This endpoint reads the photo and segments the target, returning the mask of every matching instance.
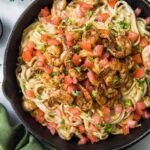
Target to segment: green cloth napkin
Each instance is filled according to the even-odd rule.
[[[50,146],[43,145],[42,143],[41,143],[34,137],[28,132],[22,124],[16,125],[18,126],[13,127],[10,125],[8,113],[5,107],[1,104],[0,105],[0,150],[53,150],[55,149]]]

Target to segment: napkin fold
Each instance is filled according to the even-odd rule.
[[[43,144],[30,134],[25,128],[22,124],[18,124],[17,126],[13,127],[10,125],[8,113],[5,107],[1,104],[0,105],[0,150],[54,150],[54,148],[50,146],[47,146]]]

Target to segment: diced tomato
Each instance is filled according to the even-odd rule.
[[[69,89],[67,90],[69,94],[72,94],[72,91],[78,90],[78,86],[76,85],[71,85],[67,88]]]
[[[88,137],[90,140],[92,144],[93,144],[99,140],[91,133],[90,134],[89,132]]]
[[[103,52],[104,46],[102,45],[98,45],[96,46],[95,47],[93,53],[94,56],[97,57],[101,57]]]
[[[135,11],[134,11],[136,16],[139,16],[141,14],[142,10],[140,8],[136,8]]]
[[[150,16],[145,19],[147,25],[149,25],[150,23]]]
[[[34,113],[37,117],[37,115],[40,116],[44,116],[44,112],[42,110],[38,109],[37,109],[33,111],[35,112]]]
[[[108,13],[102,13],[104,14],[100,14],[97,16],[97,20],[100,22],[104,22],[108,19],[109,15]]]
[[[139,35],[138,33],[131,31],[128,33],[128,38],[132,41],[130,42],[134,42],[138,39]]]
[[[74,45],[74,41],[66,41],[66,44],[71,47],[72,46]]]
[[[84,86],[88,91],[89,92],[91,93],[94,89],[92,85],[90,83],[88,79],[86,80],[84,80],[83,83]]]
[[[117,113],[121,113],[123,108],[122,104],[118,104],[115,108],[115,112]]]
[[[69,111],[72,115],[76,117],[80,115],[81,113],[80,109],[79,109],[75,107],[71,107],[70,106]]]
[[[43,34],[42,36],[41,34],[41,40],[47,42],[48,39],[48,35],[47,34]]]
[[[45,56],[43,55],[41,51],[36,51],[36,56],[38,60],[39,61],[43,63],[44,64],[46,60]]]
[[[59,117],[63,116],[62,115],[62,113],[60,109],[58,107],[55,111],[56,115]]]
[[[140,115],[135,112],[133,116],[133,120],[137,121],[137,122],[141,119],[141,115]]]
[[[45,63],[44,61],[37,61],[36,64],[38,67],[43,67]]]
[[[73,61],[74,65],[78,66],[81,62],[81,59],[79,55],[78,54],[74,54],[72,58],[72,63]]]
[[[60,42],[56,39],[48,39],[48,44],[51,45],[56,45],[56,46],[60,44]]]
[[[61,18],[60,17],[56,17],[52,19],[51,19],[50,23],[54,25],[59,25],[61,21]]]
[[[88,138],[84,137],[83,137],[79,140],[78,145],[83,145],[87,143],[88,142]]]
[[[140,46],[143,48],[149,45],[149,42],[147,38],[145,37],[143,37],[140,42]]]
[[[77,17],[80,18],[85,17],[85,13],[82,9],[78,9],[80,10],[77,10]]]
[[[42,123],[44,122],[44,112],[42,110],[38,109],[37,108],[34,112],[34,115],[33,116],[37,122]]]
[[[81,134],[85,133],[85,129],[84,124],[83,126],[82,124],[78,126],[79,130],[79,131]]]
[[[108,3],[110,7],[114,8],[114,7],[117,2],[117,0],[109,0],[109,2]]]
[[[126,112],[130,113],[134,111],[135,109],[131,106],[127,108],[126,107]]]
[[[46,17],[50,15],[50,11],[48,7],[43,7],[45,8],[41,9],[40,16],[42,17]]]
[[[67,33],[66,36],[66,40],[69,41],[73,41],[74,39],[72,34]]]
[[[53,68],[51,67],[46,65],[43,69],[44,69],[44,70],[47,74],[51,74],[53,70]]]
[[[143,61],[142,60],[141,54],[139,53],[132,56],[132,57],[135,63],[140,64],[142,64]]]
[[[53,136],[56,132],[57,124],[53,122],[49,122],[47,126],[47,127],[50,131]]]
[[[26,46],[27,50],[28,50],[32,52],[33,52],[33,51],[35,47],[35,46],[34,42],[30,41],[28,42],[27,42]]]
[[[73,84],[77,84],[78,82],[78,81],[74,76],[73,80]]]
[[[86,10],[90,10],[92,7],[93,6],[84,2],[80,2],[80,7]]]
[[[90,130],[93,132],[97,132],[98,130],[95,125],[94,126],[91,122],[90,126]]]
[[[131,128],[135,128],[137,124],[137,121],[132,120],[128,120],[128,127]]]
[[[139,110],[144,110],[146,107],[145,103],[141,101],[142,102],[137,102],[136,105],[136,109]]]
[[[80,45],[82,49],[89,51],[91,51],[92,47],[93,46],[89,43],[85,41],[82,41]]]
[[[145,72],[144,68],[140,68],[136,69],[133,75],[134,78],[143,78],[145,76]]]
[[[34,98],[35,96],[34,92],[31,90],[26,90],[26,92],[25,92],[28,97],[30,97]]]
[[[109,53],[105,52],[104,51],[101,58],[103,59],[107,58],[108,59],[110,55]]]
[[[109,62],[107,58],[103,58],[105,59],[101,59],[99,63],[100,67],[102,68],[110,64],[109,63]]]
[[[92,117],[92,123],[95,124],[100,124],[101,122],[101,117],[97,115],[96,115]]]
[[[35,119],[36,121],[40,123],[40,124],[44,122],[44,116],[36,116]]]
[[[91,61],[87,59],[89,58],[85,59],[85,61],[83,65],[85,67],[89,68],[93,68],[94,65],[92,61]]]
[[[110,115],[110,109],[109,108],[104,106],[102,109],[103,115],[105,116]]]
[[[123,126],[122,130],[123,128],[123,133],[124,135],[128,135],[130,131],[129,132],[129,128],[128,125],[127,125]]]
[[[22,55],[22,59],[26,62],[31,60],[32,58],[32,52],[28,50],[26,51],[24,51]]]
[[[94,73],[91,71],[90,70],[87,74],[88,77],[90,81],[92,81],[96,80]]]
[[[65,75],[65,82],[67,85],[71,85],[73,82],[73,80],[71,76],[67,75],[66,77]]]
[[[144,110],[144,112],[142,116],[144,117],[142,118],[149,119],[150,117],[150,112],[149,112],[146,110]]]

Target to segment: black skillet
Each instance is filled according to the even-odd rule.
[[[132,130],[130,134],[126,136],[120,135],[114,136],[110,136],[107,140],[98,142],[98,143],[92,145],[90,143],[82,146],[78,146],[77,143],[77,139],[75,139],[75,138],[70,141],[65,141],[61,139],[56,135],[55,136],[51,136],[50,132],[46,128],[41,126],[41,125],[34,121],[32,117],[22,109],[21,105],[22,99],[22,94],[18,92],[20,90],[17,84],[15,73],[17,59],[19,51],[18,51],[21,38],[23,30],[30,24],[32,23],[37,16],[38,13],[43,6],[48,5],[51,7],[52,3],[52,0],[35,0],[25,11],[21,16],[15,26],[12,32],[8,42],[5,54],[4,63],[4,72],[3,91],[5,95],[10,102],[19,117],[22,122],[30,132],[40,140],[45,142],[59,149],[64,150],[105,150],[120,149],[124,149],[136,143],[147,135],[150,131],[150,119],[142,121],[142,126],[133,130]],[[148,4],[141,0],[127,0],[134,10],[137,6],[143,10],[142,13],[142,17],[145,17],[150,16],[150,7],[148,7]]]

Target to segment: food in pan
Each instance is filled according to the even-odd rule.
[[[42,8],[36,21],[24,30],[19,53],[16,75],[23,94],[23,109],[29,112],[33,117],[38,122],[49,129],[53,136],[56,132],[63,140],[69,140],[74,136],[79,138],[78,144],[85,144],[89,141],[92,143],[107,139],[110,134],[129,134],[130,130],[139,126],[141,118],[149,118],[150,114],[148,110],[150,106],[150,33],[149,31],[150,17],[144,19],[139,17],[142,10],[138,8],[134,11],[125,1],[109,0],[74,0],[67,4],[66,0],[55,0],[51,9],[47,7]]]

